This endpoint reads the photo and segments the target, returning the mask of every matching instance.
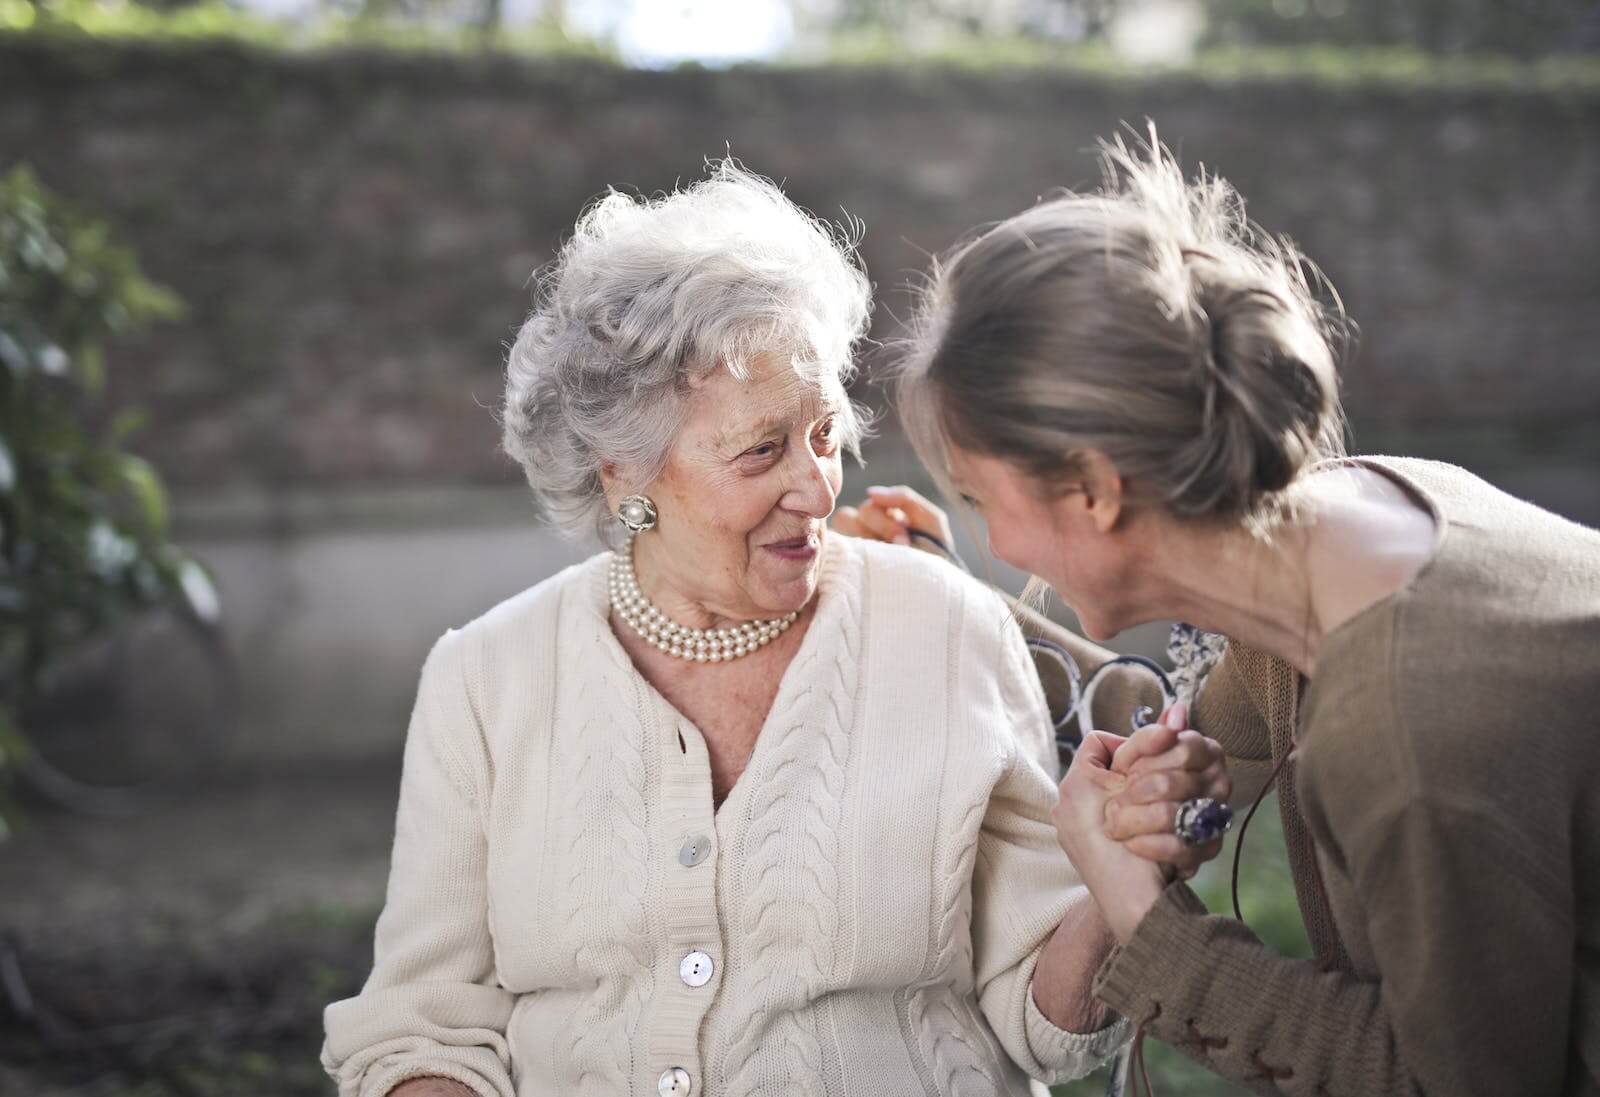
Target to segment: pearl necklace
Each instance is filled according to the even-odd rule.
[[[609,566],[608,584],[610,601],[621,619],[640,636],[659,650],[678,658],[701,663],[718,663],[744,656],[765,646],[789,628],[798,619],[799,611],[794,611],[781,618],[743,623],[735,626],[710,629],[687,628],[670,620],[652,604],[639,588],[632,565],[632,539],[626,551],[614,553]]]

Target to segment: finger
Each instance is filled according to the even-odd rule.
[[[1125,773],[1132,771],[1140,759],[1164,754],[1175,747],[1180,733],[1158,723],[1139,728],[1121,747],[1113,761],[1112,768]]]
[[[1085,770],[1086,775],[1101,790],[1109,794],[1115,795],[1124,792],[1127,786],[1127,778],[1111,769],[1092,767]]]
[[[850,536],[862,537],[867,536],[859,520],[857,508],[846,506],[836,508],[831,522],[832,527],[836,532]]]
[[[1221,767],[1219,772],[1207,771],[1207,787],[1203,794],[1222,803],[1231,803],[1234,792],[1231,776],[1225,767]]]
[[[899,508],[907,515],[913,527],[948,539],[950,526],[946,512],[914,490],[904,485],[891,487],[875,486],[867,488],[869,499],[883,506]]]
[[[1127,806],[1158,803],[1178,804],[1187,800],[1200,798],[1210,795],[1217,776],[1209,771],[1191,771],[1179,769],[1167,769],[1158,771],[1133,775],[1129,780],[1127,789],[1122,798]]]
[[[1084,765],[1099,768],[1109,768],[1112,758],[1125,741],[1123,737],[1105,731],[1093,730],[1085,735],[1074,756],[1072,766],[1077,767],[1081,758]]]
[[[1174,834],[1137,836],[1123,843],[1123,848],[1141,858],[1163,864],[1171,864],[1181,869],[1195,868],[1215,858],[1221,851],[1223,844],[1221,838],[1201,847],[1189,847]]]
[[[1168,707],[1161,719],[1162,723],[1174,730],[1184,730],[1188,728],[1188,706],[1183,702],[1179,701]]]
[[[1225,764],[1219,761],[1203,770],[1191,770],[1175,767],[1160,769],[1136,770],[1129,775],[1128,792],[1124,797],[1127,803],[1150,803],[1164,800],[1176,803],[1191,799],[1206,797],[1224,801],[1232,797],[1232,780]]]
[[[1106,803],[1104,828],[1107,836],[1117,841],[1125,842],[1138,837],[1159,835],[1172,836],[1177,807],[1169,802],[1130,804],[1118,797],[1114,797]]]
[[[868,503],[857,510],[857,519],[872,538],[891,543],[909,543],[909,538],[905,526],[894,521],[881,507]]]
[[[1159,753],[1147,753],[1129,762],[1129,772],[1134,773],[1168,769],[1204,770],[1224,758],[1220,745],[1191,730],[1168,733],[1174,737],[1169,748]]]
[[[1192,878],[1205,863],[1215,857],[1216,853],[1203,848],[1185,847],[1185,851],[1177,855],[1178,860],[1160,862],[1171,872],[1180,878]],[[1124,849],[1131,849],[1129,845],[1124,845]]]

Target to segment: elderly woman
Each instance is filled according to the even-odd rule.
[[[1243,219],[1238,195],[1215,177],[1190,184],[1163,149],[1108,149],[1110,185],[1097,194],[1057,198],[1006,221],[958,250],[938,273],[903,379],[904,408],[928,458],[982,514],[994,554],[1048,580],[1096,637],[1151,620],[1184,619],[1233,641],[1194,706],[1195,726],[1223,741],[1244,790],[1277,784],[1296,890],[1317,962],[1278,956],[1237,921],[1214,915],[1155,865],[1207,832],[1140,759],[1182,737],[1175,726],[1088,740],[1061,786],[1060,837],[1121,943],[1096,980],[1100,1000],[1213,1069],[1262,1093],[1306,1097],[1600,1094],[1600,736],[1600,535],[1505,494],[1457,467],[1402,457],[1341,458],[1335,351],[1293,251],[1265,243]],[[915,497],[880,490],[855,519],[880,531],[939,522]]]
[[[503,436],[548,513],[569,531],[598,530],[619,545],[529,589],[438,640],[426,662],[408,734],[388,898],[377,927],[374,969],[360,995],[327,1008],[324,1062],[344,1095],[573,1095],[1013,1094],[1085,1074],[1123,1042],[1127,1030],[1089,992],[1113,940],[1054,834],[1051,725],[1021,635],[998,596],[928,555],[828,534],[845,451],[855,448],[864,423],[843,389],[868,310],[868,284],[846,244],[763,181],[725,163],[695,187],[647,202],[612,193],[581,218],[510,353]]]

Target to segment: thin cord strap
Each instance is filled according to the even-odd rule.
[[[946,544],[944,540],[935,535],[915,528],[906,530],[911,540],[923,540],[954,564],[970,573],[970,568],[952,546]]]
[[[1153,1012],[1136,1026],[1133,1038],[1129,1060],[1129,1076],[1128,1081],[1131,1091],[1128,1097],[1138,1097],[1138,1090],[1141,1083],[1146,1097],[1155,1097],[1155,1093],[1150,1077],[1144,1054],[1145,1041],[1149,1025],[1160,1016],[1160,1007],[1158,1002]]]
[[[1237,920],[1244,922],[1240,902],[1240,876],[1241,858],[1245,837],[1250,823],[1267,794],[1275,789],[1279,778],[1286,765],[1294,758],[1296,751],[1291,748],[1276,764],[1268,780],[1262,787],[1240,827],[1235,846],[1231,878],[1231,896],[1234,915]]]

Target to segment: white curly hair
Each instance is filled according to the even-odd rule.
[[[848,385],[854,374],[853,351],[867,329],[872,291],[856,252],[861,225],[836,226],[818,219],[793,204],[775,184],[730,159],[708,162],[706,179],[646,200],[610,190],[583,213],[557,259],[538,276],[536,306],[509,350],[502,417],[504,451],[519,462],[547,517],[569,535],[594,530],[605,540],[610,524],[599,470],[610,463],[640,488],[658,475],[684,419],[694,383],[721,368],[743,381],[754,358],[776,352],[812,383]],[[869,422],[864,409],[847,400],[839,421],[844,446],[856,455]]]

